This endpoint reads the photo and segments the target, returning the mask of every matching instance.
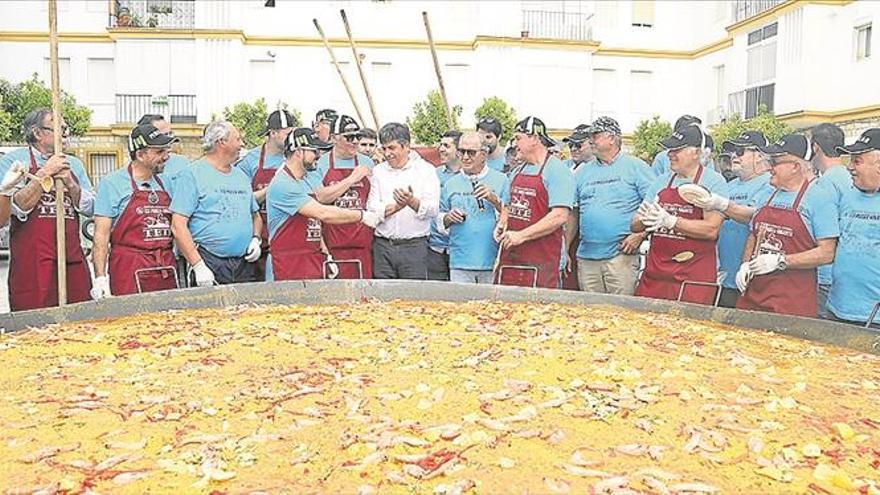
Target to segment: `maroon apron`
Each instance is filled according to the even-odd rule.
[[[269,253],[268,222],[267,216],[266,201],[264,200],[260,207],[259,211],[263,224],[261,232],[261,257],[256,261],[257,280],[265,280],[265,268],[267,257]],[[268,169],[264,168],[266,144],[264,143],[261,147],[257,168],[252,179],[252,191],[257,192],[263,190],[268,187],[277,170],[273,169]]]
[[[811,269],[788,269],[754,277],[748,285],[745,293],[738,299],[737,308],[800,316],[817,317],[817,268]],[[777,253],[789,255],[806,251],[816,247],[816,243],[798,212],[799,204],[812,182],[805,181],[790,208],[770,206],[776,191],[761,209],[754,215],[751,233],[756,239],[753,257],[760,254]]]
[[[290,280],[319,279],[323,278],[323,268],[324,256],[321,250],[322,224],[320,220],[307,217],[298,213],[286,219],[269,242],[274,280]],[[283,167],[284,173],[296,180],[290,172],[287,167]]]
[[[326,245],[335,260],[360,260],[363,278],[372,279],[372,252],[373,230],[362,223],[353,224],[327,225],[323,226],[323,233]],[[366,210],[366,203],[370,190],[370,184],[368,178],[364,178],[354,184],[334,202],[335,206],[345,209]],[[335,167],[334,152],[329,151],[329,168],[323,179],[323,185],[333,185],[345,179],[352,173],[353,169],[341,169]],[[359,278],[357,263],[340,263],[338,279],[355,279]],[[354,167],[358,166],[357,153],[354,158]]]
[[[10,262],[8,282],[10,310],[17,311],[58,306],[57,279],[56,234],[55,230],[56,214],[54,191],[49,193],[43,192],[38,203],[23,222],[13,214],[10,229]],[[78,214],[74,208],[69,195],[65,191],[64,196],[67,279],[67,302],[74,303],[90,300],[91,276],[80,243],[80,227]],[[33,151],[29,147],[30,159],[30,173],[35,174],[38,170]]]
[[[512,266],[525,267],[532,267],[537,270],[537,287],[546,288],[558,288],[560,260],[562,251],[563,234],[561,227],[546,236],[526,242],[518,246],[502,251],[499,264],[498,282],[503,285],[509,285],[531,287],[536,271],[519,268],[503,268]],[[550,212],[548,193],[542,181],[542,173],[550,156],[549,154],[536,175],[524,175],[521,168],[514,177],[510,186],[510,197],[508,230],[520,231],[538,222]]]
[[[133,178],[130,163],[127,170],[131,181],[132,193],[129,203],[117,220],[112,230],[110,238],[111,248],[109,262],[109,270],[111,291],[113,295],[138,294],[138,279],[141,293],[177,288],[174,273],[171,267],[175,267],[171,229],[170,197],[165,190],[160,178],[156,175],[156,180],[162,190],[140,190]],[[169,268],[160,270],[148,270],[160,267]]]
[[[660,229],[651,235],[650,248],[645,269],[635,291],[636,296],[648,297],[673,300],[677,300],[683,281],[717,284],[717,256],[716,241],[692,239],[674,230]],[[703,210],[685,201],[672,185],[677,174],[672,174],[667,186],[659,192],[658,198],[661,206],[668,212],[680,218],[699,220],[704,218]],[[712,304],[716,294],[717,287],[700,286],[688,284],[682,294],[682,301],[704,304]],[[704,169],[700,166],[693,182],[698,185]]]

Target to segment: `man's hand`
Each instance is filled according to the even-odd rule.
[[[735,277],[736,286],[741,293],[745,293],[747,286],[754,274],[752,272],[750,268],[750,262],[742,263]]]
[[[357,182],[366,177],[370,177],[372,173],[371,169],[365,165],[359,164],[353,170],[350,176],[354,177],[354,182]]]
[[[73,175],[70,169],[66,168],[58,172],[55,176],[55,178],[60,178],[63,182],[65,186],[68,190],[78,186],[78,184],[75,180]]]
[[[567,251],[562,253],[564,261],[564,274],[568,274],[572,273],[574,261]]]
[[[757,256],[749,262],[749,268],[754,275],[763,275],[771,273],[778,270],[782,267],[783,255],[778,253],[766,253]]]
[[[497,242],[501,242],[503,236],[507,229],[507,223],[503,216],[496,224],[495,228],[493,232],[493,239]]]
[[[198,287],[208,287],[213,286],[216,282],[214,275],[210,268],[205,264],[203,260],[199,260],[199,262],[192,266],[191,269],[195,276],[195,282]]]
[[[54,177],[62,171],[69,171],[70,166],[66,159],[63,155],[52,155],[46,162],[37,172],[36,175],[42,177],[47,176]]]
[[[500,202],[496,195],[484,184],[480,183],[475,186],[473,193],[476,199],[484,199],[494,204]]]
[[[649,210],[645,214],[642,219],[642,223],[645,225],[648,232],[654,232],[662,228],[662,229],[673,230],[678,219],[678,217],[669,213],[661,206],[655,202],[649,206]]]
[[[640,233],[631,233],[626,237],[619,243],[619,247],[622,253],[627,255],[631,255],[636,253],[640,245],[644,240],[646,234]]]
[[[109,279],[107,275],[99,276],[94,279],[92,288],[90,292],[92,299],[97,301],[112,296],[109,283]]]
[[[406,189],[398,188],[393,191],[393,197],[396,203],[401,206],[407,206],[412,196],[411,189]]]
[[[693,205],[705,210],[723,212],[727,210],[730,204],[730,200],[714,193],[705,198],[694,198],[690,201]]]
[[[522,231],[506,231],[501,237],[500,241],[502,249],[510,249],[514,247],[518,246],[524,243],[525,239],[521,232]]]
[[[466,218],[466,214],[457,208],[454,208],[445,215],[443,219],[444,225],[447,229],[453,224],[459,224],[464,222]]]
[[[255,262],[260,258],[261,254],[261,238],[258,236],[253,236],[248,246],[244,257],[245,261],[251,263]]]

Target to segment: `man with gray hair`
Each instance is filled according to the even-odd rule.
[[[384,220],[376,227],[373,248],[373,274],[376,279],[427,279],[427,242],[431,223],[437,214],[439,204],[440,184],[433,166],[426,162],[416,153],[410,149],[410,133],[408,127],[400,123],[392,122],[383,126],[379,133],[379,138],[386,161],[376,166],[370,178],[370,191],[367,203],[367,210],[384,212]]]
[[[200,287],[213,285],[256,281],[256,262],[261,254],[261,239],[262,221],[249,179],[245,173],[233,165],[238,159],[243,142],[239,132],[230,122],[213,122],[205,128],[203,139],[204,158],[196,161],[178,177],[171,205],[173,235],[178,247],[188,262],[195,284]]]
[[[10,265],[8,279],[10,307],[12,311],[43,308],[57,305],[57,253],[55,243],[56,206],[54,192],[44,190],[39,180],[23,179],[22,174],[11,171],[12,176],[19,176],[19,181],[4,195],[11,196],[9,207],[12,215],[10,230]],[[79,221],[80,215],[92,217],[94,206],[94,193],[82,162],[72,155],[63,155],[60,150],[55,150],[52,111],[44,108],[32,111],[26,118],[23,126],[27,147],[15,149],[0,159],[0,176],[5,178],[15,164],[39,178],[62,179],[64,186],[64,215],[65,219],[68,302],[81,302],[90,299],[91,275],[81,247]],[[62,144],[67,140],[68,127],[62,122]]]

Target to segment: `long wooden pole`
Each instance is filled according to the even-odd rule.
[[[449,129],[454,129],[454,122],[452,113],[451,113],[442,76],[439,62],[432,34],[427,12],[422,12],[423,19],[426,30],[433,61],[435,72],[438,80],[440,92],[446,112]]]
[[[368,84],[363,71],[361,60],[358,53],[356,45],[353,38],[348,19],[343,8],[340,12],[352,51],[365,92],[376,130],[378,131],[380,127],[380,123]]]
[[[56,0],[48,0],[50,69],[51,79],[54,152],[54,156],[63,156],[60,93],[60,83],[58,58],[57,5]],[[55,179],[56,233],[57,283],[59,307],[67,304],[67,282],[65,224],[64,191],[64,185],[61,179]]]
[[[357,114],[359,121],[364,125],[366,125],[363,115],[357,102],[352,90],[349,85],[347,80],[336,58],[332,48],[328,40],[317,19],[313,19],[313,22],[322,39],[324,45],[328,52],[332,62],[339,76]]]

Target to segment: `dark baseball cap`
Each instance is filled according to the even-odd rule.
[[[479,119],[476,126],[476,130],[483,130],[491,133],[500,138],[503,133],[503,128],[500,122],[496,118],[487,116]]]
[[[557,142],[548,136],[546,126],[543,121],[536,117],[530,116],[516,124],[514,131],[515,132],[523,133],[533,135],[537,135],[545,146],[550,147],[555,145]]]
[[[691,124],[683,127],[673,132],[672,135],[661,141],[661,146],[668,150],[676,150],[691,146],[702,149],[706,145],[705,136],[699,126]]]
[[[587,140],[591,135],[591,126],[588,124],[581,124],[574,128],[573,132],[562,140],[564,142],[582,142]]]
[[[836,150],[842,154],[855,155],[864,153],[875,150],[880,150],[880,128],[871,128],[862,133],[858,140],[851,145],[838,147]]]
[[[354,118],[347,115],[340,115],[331,122],[330,135],[347,135],[351,134],[360,135],[361,127]]]
[[[129,148],[132,152],[148,148],[168,148],[174,143],[180,140],[171,134],[162,133],[152,124],[142,124],[133,128],[129,136]]]
[[[276,130],[289,128],[295,126],[295,121],[292,115],[286,110],[275,110],[267,116],[266,127],[260,135],[263,136],[268,134],[270,130]]]
[[[622,135],[621,129],[619,123],[613,118],[607,116],[603,116],[596,119],[589,127],[590,134],[596,134],[604,132],[608,132],[618,136]]]
[[[758,131],[750,130],[742,133],[736,138],[726,141],[725,142],[737,148],[757,148],[769,146],[769,142],[762,132]]]
[[[327,142],[320,140],[316,132],[310,128],[295,128],[288,136],[284,145],[288,151],[293,151],[297,149],[302,148],[317,150],[327,150],[333,147],[332,143]]]
[[[775,157],[789,154],[805,160],[810,160],[813,156],[811,144],[809,140],[805,135],[799,134],[787,134],[771,145],[762,147],[758,147],[760,151],[768,156]]]
[[[686,126],[695,124],[699,125],[703,124],[700,118],[692,115],[686,114],[678,118],[675,123],[673,129],[677,130]]]
[[[315,122],[321,122],[325,121],[327,122],[331,122],[337,118],[339,114],[335,110],[331,109],[322,109],[317,112],[315,116]]]

